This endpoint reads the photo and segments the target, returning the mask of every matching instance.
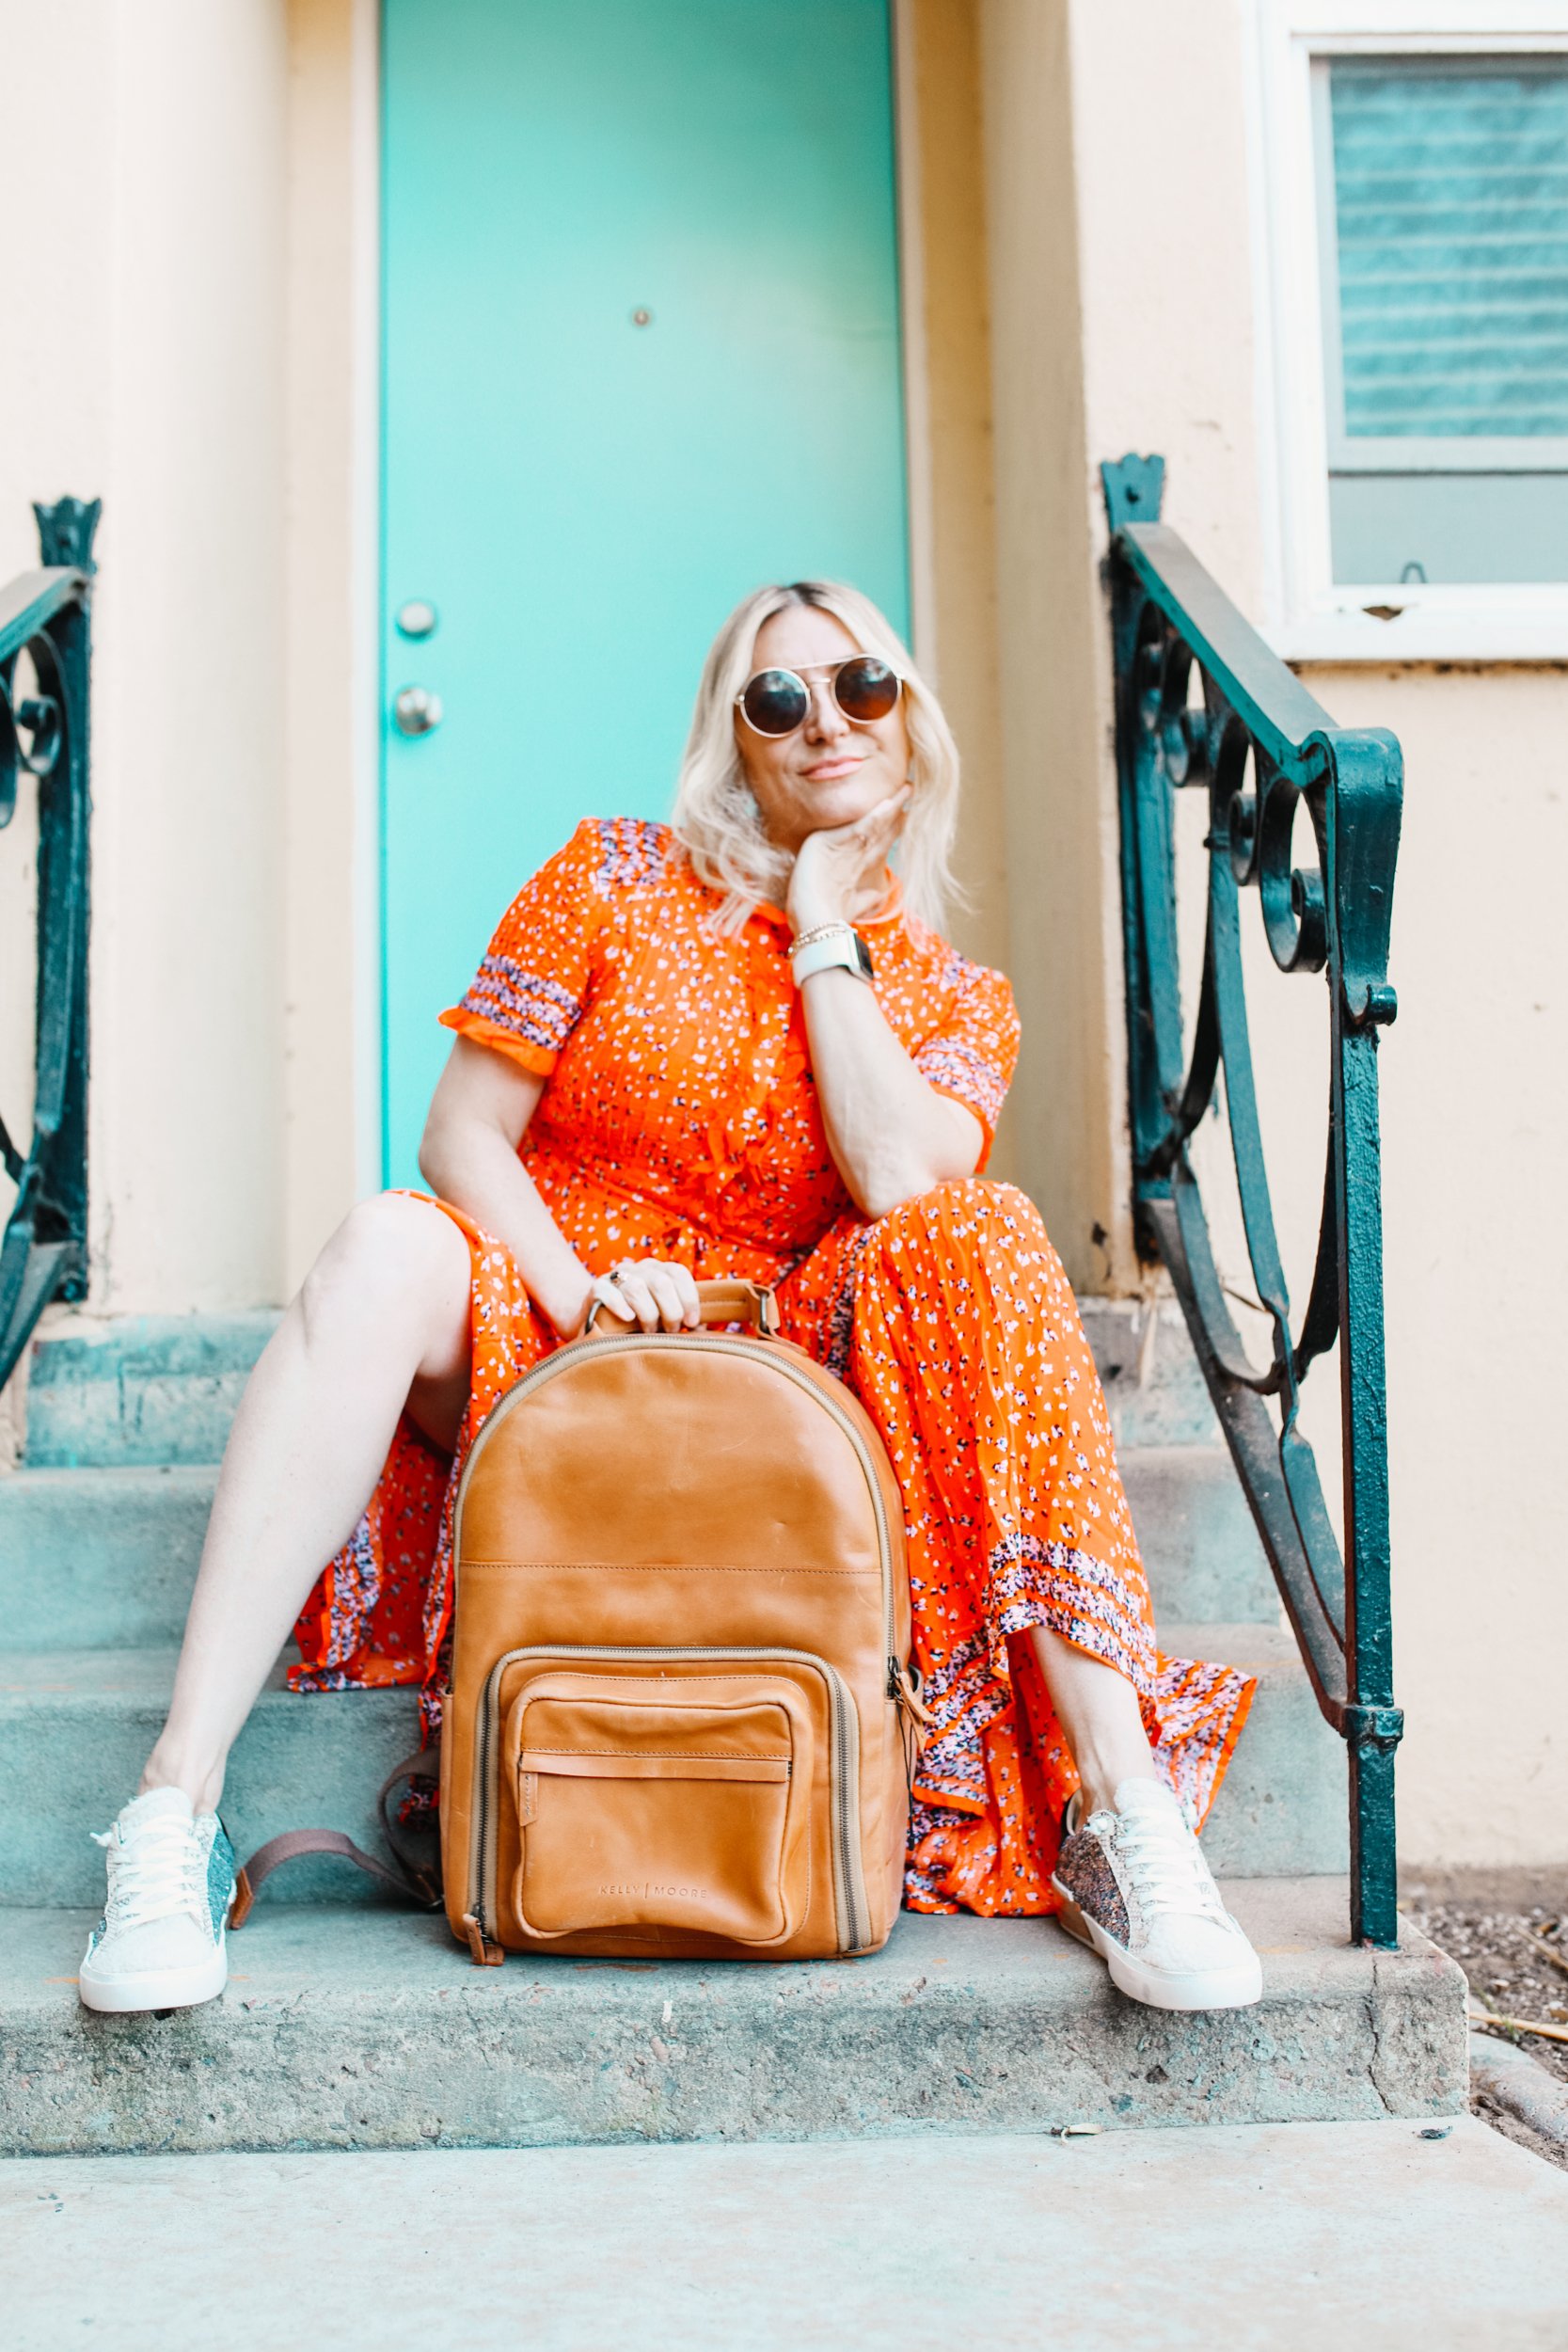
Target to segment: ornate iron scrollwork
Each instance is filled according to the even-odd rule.
[[[1101,469],[1109,517],[1135,1214],[1140,1249],[1165,1262],[1323,1713],[1346,1740],[1350,1771],[1353,1936],[1379,1946],[1396,1942],[1393,1758],[1402,1722],[1392,1698],[1376,1032],[1395,1016],[1386,968],[1402,785],[1400,745],[1386,730],[1341,730],[1258,636],[1175,532],[1159,523],[1164,460],[1131,456]],[[1280,972],[1325,975],[1331,1046],[1326,1167],[1314,1270],[1299,1329],[1294,1329],[1264,1160],[1243,977],[1242,902],[1256,890],[1264,937]],[[1270,1362],[1254,1367],[1230,1315],[1189,1145],[1222,1079],[1240,1206],[1256,1294],[1270,1325]],[[1191,1048],[1184,1044],[1177,948],[1174,794],[1207,792],[1207,919],[1202,975]],[[1313,1361],[1339,1343],[1346,1565],[1329,1517],[1313,1452],[1299,1426],[1301,1387]],[[1298,817],[1305,811],[1316,862],[1297,861]],[[1192,703],[1193,671],[1201,677],[1202,707]]]
[[[0,589],[0,828],[13,818],[23,775],[38,785],[37,977],[33,1123],[25,1151],[0,1121],[0,1162],[17,1189],[0,1245],[0,1386],[8,1378],[44,1306],[54,1297],[84,1295],[87,1272],[86,1102],[87,1034],[89,592],[99,502],[68,500],[36,509],[44,568]],[[18,692],[18,667],[24,656],[34,676],[33,691]]]

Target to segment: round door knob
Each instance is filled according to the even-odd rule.
[[[416,738],[430,733],[442,723],[443,707],[440,697],[431,690],[420,685],[408,685],[398,691],[393,703],[393,715],[396,725],[405,737]]]

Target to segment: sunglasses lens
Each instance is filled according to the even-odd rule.
[[[891,712],[898,699],[900,681],[897,675],[887,663],[874,657],[861,657],[847,661],[837,672],[834,692],[840,707],[850,720],[864,722],[881,719]]]
[[[741,705],[746,718],[754,730],[766,736],[785,736],[800,725],[809,708],[809,697],[801,680],[787,669],[769,669],[755,673],[745,688]]]

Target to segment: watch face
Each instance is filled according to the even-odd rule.
[[[858,963],[864,977],[869,980],[873,977],[874,970],[873,959],[867,942],[858,931],[854,935],[855,946]]]

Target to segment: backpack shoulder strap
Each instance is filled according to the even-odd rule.
[[[438,1864],[420,1855],[391,1812],[390,1797],[406,1780],[429,1768],[425,1751],[420,1749],[395,1766],[379,1790],[378,1806],[391,1852],[388,1861],[369,1854],[342,1831],[325,1828],[307,1828],[280,1833],[259,1847],[238,1871],[229,1927],[238,1929],[245,1923],[261,1886],[276,1868],[304,1855],[329,1855],[344,1858],[422,1909],[437,1909],[443,1899]]]

